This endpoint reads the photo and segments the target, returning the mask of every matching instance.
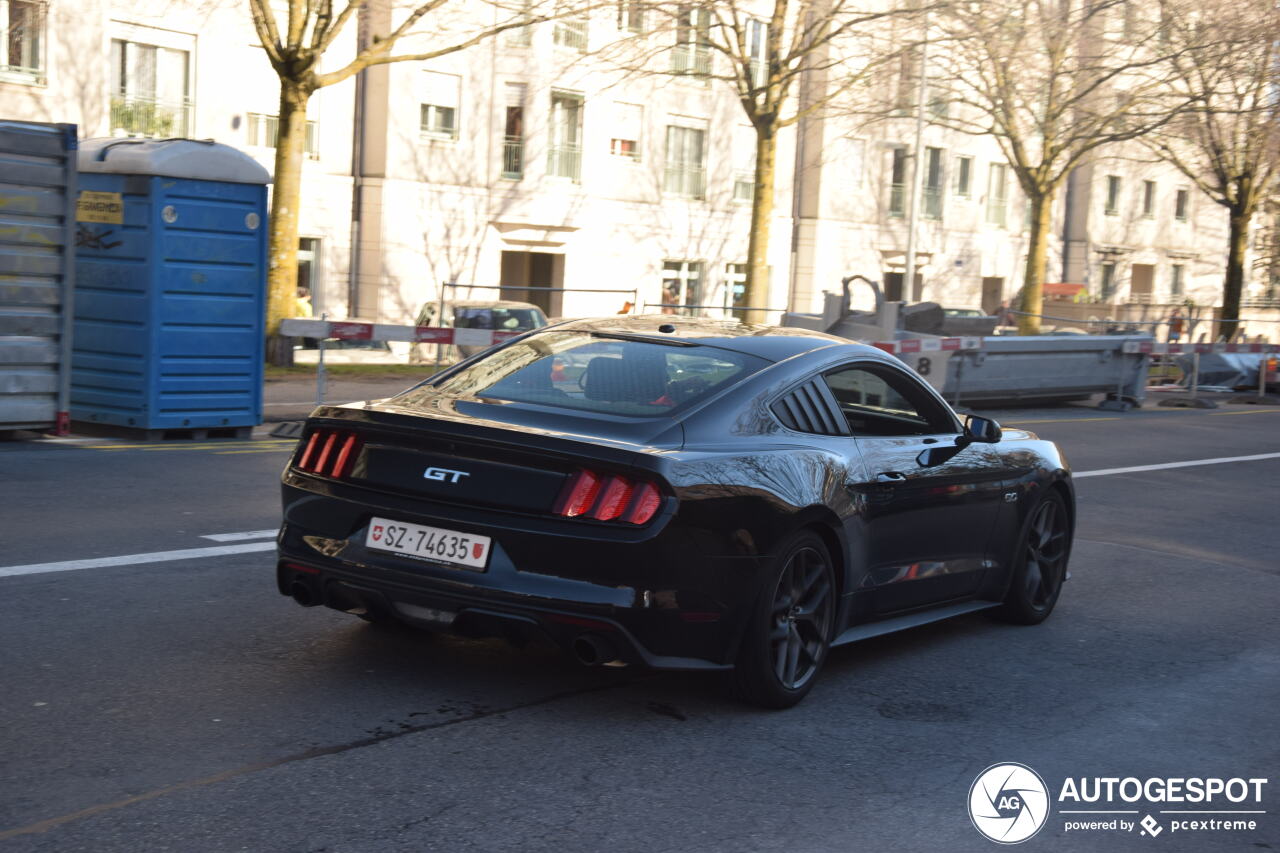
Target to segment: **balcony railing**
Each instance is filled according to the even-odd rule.
[[[503,163],[502,178],[518,180],[523,177],[523,138],[518,136],[506,136],[503,142]]]
[[[1242,307],[1253,308],[1280,308],[1280,295],[1270,296],[1244,298],[1241,303]]]
[[[557,45],[569,48],[579,52],[586,52],[588,42],[587,29],[588,25],[586,20],[581,18],[566,18],[556,22],[553,32],[553,41]]]
[[[675,163],[666,166],[664,170],[664,190],[669,194],[698,199],[705,198],[705,168],[691,164]]]
[[[709,49],[685,44],[676,46],[672,52],[672,59],[671,70],[673,74],[696,76],[709,76],[711,69],[711,55]]]
[[[111,131],[113,135],[120,131],[129,136],[156,137],[187,137],[191,135],[192,102],[188,100],[179,102],[132,96],[112,98],[110,109]]]
[[[904,215],[905,209],[905,196],[906,188],[904,183],[893,183],[890,185],[889,208],[889,216],[895,218],[900,218]]]
[[[581,145],[560,145],[550,147],[548,153],[548,175],[568,178],[576,183],[581,181]]]
[[[935,220],[941,220],[943,211],[943,196],[942,189],[937,187],[925,187],[923,191],[923,214],[926,219]]]
[[[1150,292],[1135,292],[1131,291],[1128,295],[1128,302],[1131,304],[1155,304],[1154,294]]]

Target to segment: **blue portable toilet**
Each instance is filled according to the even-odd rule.
[[[92,139],[81,142],[78,160],[80,176],[77,216],[75,303],[70,402],[72,420],[150,432],[174,431],[195,437],[246,435],[261,421],[266,293],[266,186],[271,176],[257,161],[228,145],[191,140]]]

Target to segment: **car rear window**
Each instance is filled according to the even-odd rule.
[[[407,406],[431,390],[455,396],[537,404],[596,413],[660,418],[691,406],[768,365],[766,359],[708,346],[679,346],[594,336],[580,332],[547,332],[494,351],[432,385],[409,390],[397,400]]]

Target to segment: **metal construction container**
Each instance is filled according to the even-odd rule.
[[[76,125],[0,121],[0,431],[20,429],[51,429],[63,435],[68,429],[69,373],[74,262],[76,191]]]
[[[226,145],[188,140],[94,139],[81,143],[79,161],[82,195],[92,194],[98,218],[82,225],[78,259],[71,402],[72,419],[139,430],[242,434],[261,422],[266,284],[266,170],[250,157]]]

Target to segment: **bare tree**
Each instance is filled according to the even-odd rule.
[[[774,214],[777,146],[780,131],[827,109],[867,82],[877,65],[890,59],[878,46],[878,23],[916,13],[920,9],[870,3],[864,9],[850,0],[773,0],[772,4],[735,0],[719,0],[713,3],[618,3],[619,27],[635,34],[609,45],[598,56],[630,74],[665,75],[700,78],[731,86],[755,134],[754,176],[744,299],[750,306],[766,306],[769,298],[768,257],[771,218]],[[747,319],[762,320],[764,312],[747,312]]]
[[[398,3],[393,0],[321,0],[248,0],[253,23],[265,52],[281,83],[272,205],[268,241],[268,332],[272,362],[286,361],[289,352],[277,334],[280,321],[289,316],[295,297],[299,210],[308,100],[316,90],[343,82],[369,67],[396,62],[429,60],[463,50],[504,31],[546,20],[566,9],[536,0],[465,2],[458,0]],[[352,59],[339,68],[321,73],[320,62],[347,26],[364,14],[366,28],[374,26],[369,10],[383,13],[377,16],[393,22],[386,30],[367,32]],[[404,50],[401,42],[420,48]]]
[[[1180,170],[1196,187],[1228,211],[1229,231],[1226,269],[1222,292],[1222,317],[1219,333],[1230,339],[1235,335],[1241,302],[1251,221],[1275,189],[1280,175],[1280,102],[1276,98],[1280,80],[1280,21],[1273,0],[1214,0],[1192,4],[1166,0],[1162,4],[1162,38],[1178,49],[1173,51],[1169,84],[1174,100],[1191,102],[1190,109],[1161,133],[1143,140],[1153,151]]]
[[[1029,204],[1030,232],[1018,325],[1022,334],[1038,334],[1053,202],[1070,173],[1103,147],[1142,137],[1168,124],[1187,100],[1170,99],[1165,81],[1177,50],[1162,38],[1158,24],[1128,0],[987,0],[951,3],[933,17],[930,35],[931,98],[947,100],[946,116],[932,115],[931,122],[996,140]]]

